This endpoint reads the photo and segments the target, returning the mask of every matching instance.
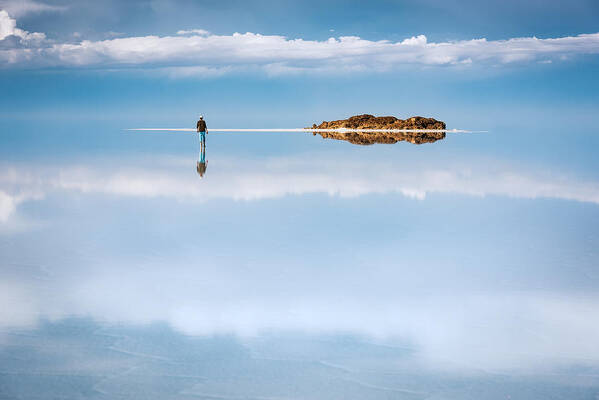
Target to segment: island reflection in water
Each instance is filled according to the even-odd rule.
[[[387,144],[393,144],[401,141],[405,141],[414,144],[432,143],[446,138],[446,132],[442,131],[403,132],[382,131],[380,132],[364,132],[347,130],[349,131],[313,131],[313,136],[319,135],[325,139],[343,140],[358,145]]]

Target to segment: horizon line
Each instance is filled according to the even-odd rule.
[[[358,128],[332,128],[328,129],[314,128],[214,128],[207,131],[212,132],[368,132],[399,133],[434,133],[438,132],[455,133],[474,133],[489,132],[487,131],[474,131],[459,129],[380,129]],[[127,131],[153,131],[176,132],[197,132],[197,129],[191,128],[126,128]]]

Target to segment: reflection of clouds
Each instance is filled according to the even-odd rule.
[[[68,253],[62,240],[56,245],[48,236],[65,236],[69,246],[83,253],[83,260],[70,258],[52,260],[54,267],[19,273],[7,268],[0,269],[0,327],[29,327],[41,319],[52,320],[72,315],[88,316],[101,321],[145,324],[163,320],[181,332],[192,334],[233,333],[246,336],[265,331],[297,331],[317,333],[347,332],[412,343],[420,356],[437,366],[448,361],[483,367],[528,367],[539,361],[597,360],[599,356],[599,323],[594,315],[599,299],[588,292],[574,276],[587,276],[586,265],[558,272],[540,264],[521,271],[487,260],[484,265],[464,266],[443,262],[444,243],[435,243],[438,254],[418,254],[422,249],[408,250],[415,242],[406,239],[400,256],[392,257],[381,248],[362,249],[370,263],[364,269],[339,255],[334,259],[320,252],[317,257],[286,250],[284,261],[269,254],[249,262],[242,251],[230,259],[197,243],[166,254],[162,263],[152,257],[125,259],[125,250],[109,240],[105,247],[89,247],[89,242],[114,235],[128,222],[97,221],[91,212],[73,217],[77,221],[39,234],[52,250],[27,255],[17,246],[18,260],[26,256],[33,265],[47,263],[44,254]],[[211,174],[200,182],[195,171],[195,160],[161,159],[142,169],[140,162],[118,163],[47,165],[43,171],[15,164],[0,172],[0,190],[11,198],[41,198],[69,200],[70,196],[89,200],[100,195],[149,198],[160,197],[191,203],[223,198],[254,200],[318,193],[347,197],[371,194],[397,193],[416,199],[425,199],[430,193],[454,193],[471,196],[496,195],[523,198],[545,197],[599,203],[598,184],[494,162],[472,162],[467,165],[445,162],[386,159],[377,151],[377,159],[369,159],[366,151],[363,159],[320,154],[252,160],[213,159]],[[231,249],[243,244],[227,232],[211,232],[230,241]],[[142,235],[144,253],[154,245],[169,247],[181,237],[165,244],[147,243],[148,237]],[[143,231],[164,231],[164,225],[152,226],[151,218],[144,222]],[[327,237],[331,249],[339,248],[344,238]],[[185,223],[178,220],[175,236],[184,235]],[[515,291],[521,288],[550,286],[550,290]],[[472,249],[472,257],[485,259],[484,251]],[[534,284],[540,275],[553,286]],[[124,215],[115,210],[109,214],[117,220]],[[32,239],[24,234],[25,246],[30,249]],[[266,229],[279,222],[263,220]],[[65,235],[66,229],[82,229]],[[97,228],[104,236],[93,236]],[[10,260],[7,252],[2,261]]]
[[[16,199],[12,196],[0,190],[0,222],[6,222],[11,214],[13,214],[16,209]]]
[[[549,198],[599,203],[599,183],[579,180],[575,177],[549,172],[536,172],[503,164],[490,165],[482,161],[476,165],[451,165],[390,160],[346,159],[312,155],[304,158],[294,157],[257,160],[222,160],[215,166],[210,178],[199,184],[195,175],[187,173],[191,164],[170,160],[154,163],[151,168],[105,166],[93,167],[77,165],[49,167],[40,175],[26,167],[10,167],[0,178],[0,216],[6,220],[19,201],[40,197],[40,193],[56,190],[140,197],[161,197],[192,201],[225,198],[240,200],[256,200],[295,195],[322,193],[334,196],[351,197],[372,194],[396,193],[421,200],[434,193],[447,193],[474,196],[494,195],[528,199]],[[13,193],[39,193],[35,196],[23,195],[16,197]]]
[[[17,194],[11,194],[4,191],[0,188],[0,223],[6,223],[10,217],[14,214],[19,204],[25,201],[42,198],[44,196],[40,193],[34,193],[26,191],[24,192],[17,192]]]
[[[571,294],[560,296],[539,292],[516,293],[491,291],[481,294],[476,287],[456,287],[456,282],[448,283],[456,292],[430,291],[430,286],[442,285],[444,277],[429,276],[430,285],[415,290],[414,284],[419,278],[419,272],[405,268],[372,275],[365,282],[363,270],[347,270],[342,280],[335,277],[339,270],[311,275],[299,268],[291,273],[293,279],[275,274],[276,268],[264,265],[257,277],[254,271],[218,265],[175,263],[165,265],[146,265],[142,268],[120,265],[100,265],[80,273],[73,269],[62,281],[46,278],[6,284],[0,298],[8,306],[0,314],[0,327],[32,327],[39,318],[50,319],[72,315],[86,316],[112,323],[146,324],[163,320],[180,332],[193,335],[232,334],[250,336],[264,331],[301,332],[310,334],[351,333],[393,342],[411,342],[419,356],[437,366],[444,365],[489,368],[529,368],[539,362],[558,363],[599,361],[599,321],[594,317],[599,303],[598,297]],[[42,294],[49,281],[52,290]]]
[[[0,276],[0,303],[3,307],[0,307],[0,327],[25,327],[35,325],[43,310],[40,309],[40,304],[37,303],[38,299],[35,294],[29,291],[26,284],[17,280],[8,280]]]
[[[231,333],[250,335],[266,330],[299,331],[311,333],[348,332],[381,338],[400,337],[412,341],[422,354],[433,361],[442,360],[467,363],[508,364],[515,365],[540,359],[558,357],[599,360],[599,323],[593,315],[599,304],[599,298],[556,298],[541,294],[503,294],[477,295],[470,293],[451,295],[433,295],[380,292],[380,283],[378,279],[355,290],[363,275],[359,272],[338,288],[328,287],[326,291],[316,290],[307,278],[293,283],[279,281],[260,293],[252,294],[250,285],[223,284],[219,276],[209,276],[206,282],[185,283],[182,278],[175,278],[176,284],[160,285],[163,292],[159,295],[147,287],[155,287],[158,276],[137,282],[113,276],[99,284],[89,281],[78,294],[77,302],[83,301],[81,313],[92,308],[95,318],[112,321],[132,321],[140,324],[165,319],[176,329],[189,334]],[[207,285],[211,279],[220,281],[218,287],[223,293],[197,291],[199,285]],[[102,293],[121,293],[107,303]],[[163,276],[161,282],[172,281],[172,276]],[[86,295],[92,287],[98,296]],[[280,296],[281,291],[290,291],[289,295]],[[131,304],[131,293],[138,294]],[[401,276],[386,276],[397,281]],[[237,279],[252,279],[244,275]]]

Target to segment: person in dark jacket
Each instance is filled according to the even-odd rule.
[[[197,125],[197,133],[198,131],[201,137],[199,138],[203,141],[205,141],[205,136],[207,132],[207,127],[206,123],[203,118],[203,116],[200,116],[200,118],[197,122],[196,127]]]

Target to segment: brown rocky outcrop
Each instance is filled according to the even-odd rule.
[[[337,129],[341,128],[352,129],[399,129],[403,130],[407,129],[422,130],[445,130],[446,126],[444,122],[433,119],[416,116],[404,120],[391,116],[376,117],[368,114],[364,114],[351,117],[345,120],[325,121],[318,125],[314,124],[310,129]],[[345,132],[330,131],[326,132],[314,132],[314,135],[318,134],[325,138],[330,138],[340,140],[344,140],[355,144],[366,145],[377,143],[384,143],[391,144],[400,141],[407,141],[414,144],[431,143],[445,138],[445,132],[367,132],[349,131]]]

